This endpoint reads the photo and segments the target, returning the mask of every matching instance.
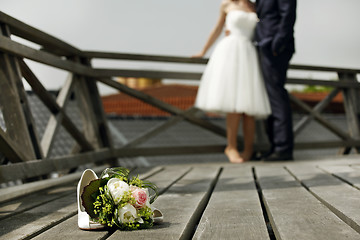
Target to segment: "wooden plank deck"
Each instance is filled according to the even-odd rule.
[[[164,214],[164,222],[156,225],[152,229],[128,232],[108,230],[92,231],[83,231],[77,228],[76,181],[72,180],[55,186],[0,203],[0,239],[198,239],[346,239],[360,239],[360,156],[353,155],[348,157],[320,160],[269,163],[251,162],[240,165],[220,164],[169,165],[146,169],[135,169],[141,176],[157,184],[161,193],[155,204]],[[1,188],[0,195],[5,192]]]

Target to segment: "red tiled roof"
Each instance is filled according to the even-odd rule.
[[[170,116],[171,114],[138,100],[123,93],[119,93],[101,97],[102,98],[104,109],[107,114],[111,114],[131,116]],[[154,86],[141,89],[140,91],[183,110],[186,110],[194,105],[198,87],[197,86],[179,85],[166,85]],[[298,98],[313,106],[324,98],[329,93],[298,93],[294,92],[293,95]],[[331,104],[327,107],[326,111],[336,113],[343,112],[343,101],[342,94],[338,94],[333,100]],[[304,111],[293,104],[294,111],[299,111]]]
[[[301,92],[292,92],[291,94],[296,97],[305,101],[310,102],[318,102],[325,98],[329,93],[327,92],[315,92],[311,93]],[[340,94],[337,94],[335,98],[333,98],[332,103],[343,103],[343,96],[340,92]]]
[[[102,99],[105,112],[109,114],[126,115],[154,116],[167,116],[172,115],[157,108],[143,102],[127,95],[122,93],[114,94],[113,95],[103,96]],[[159,85],[161,86],[148,87],[140,90],[142,92],[158,99],[167,103],[175,106],[183,110],[187,109],[193,106],[197,92],[198,86],[174,85]]]

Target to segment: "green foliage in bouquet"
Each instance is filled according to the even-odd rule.
[[[153,212],[151,205],[155,200],[158,194],[156,185],[153,184],[147,181],[141,180],[138,176],[129,178],[129,170],[124,168],[108,168],[103,171],[100,178],[91,182],[88,186],[85,187],[82,196],[83,205],[86,211],[93,220],[110,227],[115,226],[122,230],[134,230],[138,229],[149,228],[153,226]],[[149,192],[153,195],[151,197]]]
[[[98,216],[94,211],[94,202],[97,197],[97,196],[101,194],[99,189],[105,186],[107,182],[107,180],[105,179],[98,179],[90,182],[84,189],[82,196],[81,195],[82,200],[82,204],[87,212],[91,218],[97,218]]]

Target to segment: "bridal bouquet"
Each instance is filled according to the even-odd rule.
[[[89,185],[84,188],[84,191],[81,197],[83,206],[90,217],[95,221],[101,224],[111,227],[115,225],[122,230],[134,230],[138,229],[149,228],[153,226],[154,218],[154,209],[151,205],[157,196],[157,189],[155,185],[147,181],[142,180],[137,177],[129,177],[129,170],[124,168],[108,168],[103,171],[100,178],[95,180],[91,181]],[[152,196],[149,195],[151,191]]]

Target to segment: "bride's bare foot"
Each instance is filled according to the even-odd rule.
[[[232,148],[226,147],[224,154],[225,152],[225,154],[228,158],[231,163],[240,163],[244,162],[244,160],[240,154],[237,150],[236,148]]]

